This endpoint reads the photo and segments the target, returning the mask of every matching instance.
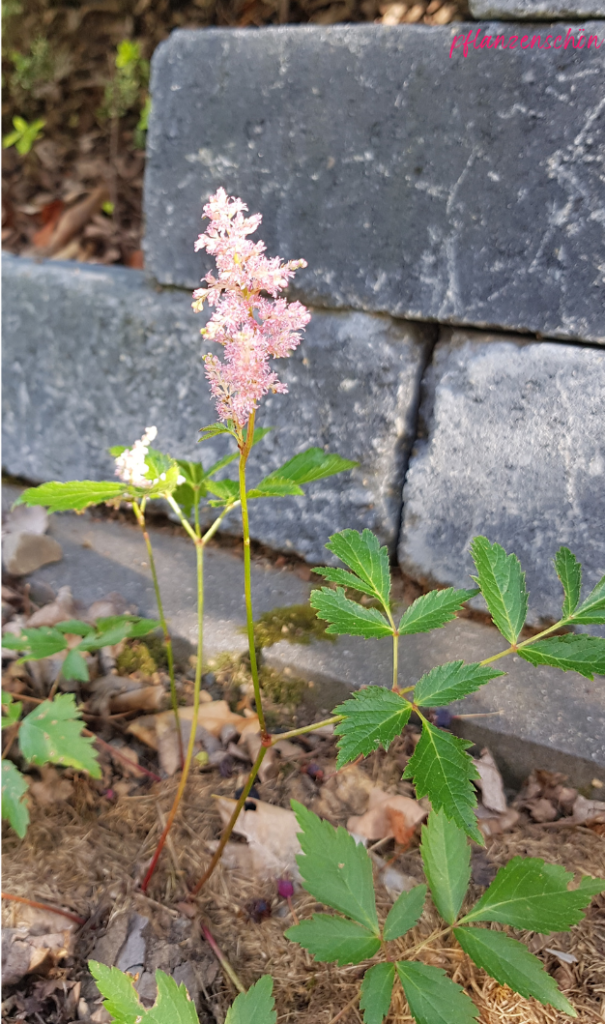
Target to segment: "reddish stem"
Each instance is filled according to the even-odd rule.
[[[120,750],[114,747],[89,730],[83,728],[82,732],[86,735],[94,738],[95,742],[101,744],[113,756],[124,763],[146,775],[157,783],[162,781],[161,777],[140,765],[134,761],[122,754]]]
[[[86,919],[67,911],[52,906],[45,903],[34,901],[27,898],[3,892],[1,894],[2,899],[17,902],[39,909],[45,910],[62,916],[71,920],[80,926],[82,926],[86,923]]]

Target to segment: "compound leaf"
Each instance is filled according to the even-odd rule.
[[[117,1024],[135,1024],[141,1017],[144,1010],[134,987],[134,978],[115,967],[110,967],[90,959],[88,965],[103,998],[103,1007]]]
[[[27,628],[22,631],[21,645],[16,649],[24,651],[24,660],[39,660],[61,652],[67,649],[67,642],[63,634],[54,627],[40,627],[38,628]]]
[[[379,929],[376,909],[371,860],[364,847],[357,844],[351,835],[342,827],[335,828],[328,822],[320,818],[297,801],[292,800],[291,804],[302,831],[298,835],[303,854],[296,858],[305,888],[317,901],[325,904],[346,915],[378,935]]]
[[[301,922],[285,932],[287,938],[298,943],[308,950],[318,960],[326,962],[336,962],[340,965],[358,963],[375,955],[380,947],[380,940],[372,931],[356,922],[344,918],[323,914],[314,914],[312,918]]]
[[[530,952],[521,942],[501,932],[478,928],[455,928],[454,934],[463,949],[476,964],[502,985],[506,985],[526,998],[533,997],[544,1005],[549,1004],[573,1017],[577,1015],[570,1003],[560,991],[554,979],[547,973],[541,960]]]
[[[423,884],[414,887],[408,892],[402,892],[397,899],[389,912],[385,922],[383,934],[385,940],[389,941],[401,937],[415,925],[422,912],[426,896],[427,886]]]
[[[554,561],[556,571],[564,590],[564,599],[562,613],[562,617],[566,618],[572,615],[576,608],[580,598],[582,578],[582,566],[568,547],[562,546],[556,553]]]
[[[597,584],[593,590],[572,616],[574,623],[583,624],[605,624],[605,575]]]
[[[95,778],[100,778],[102,774],[93,745],[93,739],[82,735],[81,731],[83,724],[73,694],[59,694],[52,700],[45,701],[33,710],[21,723],[19,738],[22,753],[26,760],[36,765],[42,765],[49,762],[72,767],[87,772]]]
[[[446,816],[457,823],[470,837],[483,846],[484,840],[477,826],[473,810],[476,805],[476,795],[470,780],[480,777],[470,758],[465,751],[472,743],[446,733],[424,720],[422,733],[413,756],[407,764],[403,777],[413,779],[418,797],[428,796],[434,810],[443,810]]]
[[[198,1024],[198,1018],[194,1003],[191,1000],[183,983],[177,985],[175,979],[158,969],[155,975],[158,993],[154,1006],[142,1013],[140,1018],[141,1024]]]
[[[461,924],[473,921],[493,921],[545,934],[567,930],[584,918],[582,911],[590,902],[593,895],[605,890],[605,880],[585,876],[577,889],[569,890],[568,885],[574,876],[559,865],[545,863],[542,859],[514,857],[502,867],[489,887],[470,912],[462,919]]]
[[[431,810],[427,823],[422,829],[421,854],[425,873],[430,889],[433,901],[440,914],[448,924],[453,924],[459,913],[470,881],[471,873],[470,861],[471,850],[465,833],[441,811]]]
[[[388,548],[381,545],[377,537],[367,528],[361,533],[351,529],[347,529],[331,536],[325,547],[332,552],[352,570],[353,576],[343,570],[335,570],[328,568],[317,569],[319,573],[333,582],[341,582],[362,592],[377,598],[386,609],[388,605],[391,583]],[[334,572],[342,574],[342,579],[332,576]]]
[[[76,680],[82,682],[89,682],[89,677],[88,668],[85,660],[81,653],[76,649],[72,649],[68,653],[61,667],[61,674],[65,680]]]
[[[389,1012],[395,975],[395,967],[393,963],[379,963],[366,970],[362,983],[360,994],[360,1008],[363,1012],[364,1024],[381,1024]]]
[[[533,644],[518,649],[519,656],[533,665],[550,665],[565,671],[575,671],[592,681],[594,674],[605,675],[605,639],[584,634],[566,634],[537,641]]]
[[[418,1024],[471,1024],[479,1018],[479,1012],[471,1000],[459,985],[450,980],[442,969],[417,962],[400,961],[395,965],[412,1015]]]
[[[354,468],[358,463],[327,452],[318,447],[312,447],[294,456],[265,479],[281,478],[289,480],[300,485],[308,483],[331,476],[343,471]]]
[[[74,510],[79,511],[91,506],[105,502],[115,500],[127,492],[127,485],[116,481],[73,481],[71,482],[49,482],[24,491],[15,504],[24,504],[30,506],[42,506],[48,508],[50,512]]]
[[[444,706],[473,692],[492,679],[505,674],[488,666],[482,666],[478,663],[467,664],[462,661],[454,661],[436,667],[421,677],[414,690],[414,701],[417,705],[433,707]]]
[[[83,620],[71,619],[56,624],[55,628],[61,633],[66,634],[78,635],[83,637],[94,632],[94,627],[88,623],[81,621]]]
[[[444,625],[455,618],[455,614],[463,605],[467,601],[478,593],[477,589],[468,590],[464,589],[447,588],[443,590],[434,590],[416,599],[410,607],[403,613],[398,626],[399,635],[405,635],[431,631]]]
[[[224,434],[228,434],[232,436],[237,440],[237,436],[232,428],[220,423],[216,423],[199,429],[200,436],[197,443],[199,443],[217,436]],[[256,438],[256,429],[255,431],[255,440]]]
[[[255,487],[247,492],[247,498],[252,499],[270,497],[275,497],[296,496],[305,494],[299,484],[284,477],[273,475],[264,479]]]
[[[310,604],[316,611],[319,618],[330,622],[325,633],[332,634],[359,635],[366,638],[375,637],[381,637],[393,634],[393,630],[385,618],[377,608],[366,608],[347,598],[342,589],[321,588],[312,592],[310,598]]]
[[[231,502],[239,499],[239,485],[237,481],[227,479],[219,481],[213,479],[207,483],[207,489],[212,493],[222,500]]]
[[[353,760],[361,754],[367,756],[381,745],[386,751],[393,739],[401,733],[411,714],[411,704],[394,692],[384,687],[370,686],[355,692],[350,699],[335,708],[334,714],[345,715],[344,720],[336,725],[335,734],[340,737],[337,764],[338,769]]]
[[[23,838],[30,820],[27,806],[22,800],[28,789],[28,785],[23,775],[10,760],[3,758],[2,763],[2,780],[1,784],[2,806],[2,817],[8,820],[19,838]]]
[[[504,549],[497,543],[490,543],[485,536],[478,536],[472,541],[471,552],[477,571],[477,576],[473,578],[479,585],[495,626],[511,644],[515,643],[524,624],[527,612],[527,593],[525,583],[525,575],[516,554],[507,555]]]
[[[276,1024],[277,1015],[274,1008],[273,989],[273,979],[268,975],[263,975],[247,992],[239,994],[227,1012],[225,1024]]]

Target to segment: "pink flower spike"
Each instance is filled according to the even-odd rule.
[[[205,356],[205,368],[220,420],[233,421],[239,429],[244,427],[264,396],[270,392],[287,393],[287,387],[269,367],[270,358],[287,358],[300,342],[302,331],[310,320],[309,311],[299,302],[290,303],[278,296],[288,285],[296,270],[307,265],[303,259],[282,263],[279,257],[266,258],[264,242],[251,242],[247,236],[256,231],[263,219],[260,214],[244,217],[247,207],[240,199],[228,196],[224,188],[219,188],[204,207],[204,217],[211,222],[195,244],[195,252],[204,249],[216,259],[217,275],[210,273],[202,280],[207,286],[194,290],[192,308],[198,313],[206,302],[215,308],[202,334],[208,340],[224,346],[224,361],[212,353]]]

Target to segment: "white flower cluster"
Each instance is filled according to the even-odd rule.
[[[157,481],[146,479],[148,468],[145,462],[149,446],[158,434],[155,426],[147,427],[140,440],[136,441],[131,449],[126,449],[121,455],[116,458],[116,466],[115,475],[124,482],[138,488],[150,488]]]

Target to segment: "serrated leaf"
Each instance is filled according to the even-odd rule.
[[[223,424],[217,423],[199,429],[200,436],[197,443],[199,443],[217,436],[224,434],[229,434],[237,439],[236,435],[234,430],[229,428]]]
[[[162,625],[158,619],[154,619],[128,615],[115,616],[98,618],[95,623],[99,634],[104,634],[115,627],[125,624],[129,625],[129,631],[128,636],[131,638],[138,638],[147,635],[154,630],[159,628]]]
[[[565,671],[575,671],[592,681],[594,674],[605,675],[605,639],[584,634],[566,634],[537,641],[527,646],[518,649],[517,654],[532,665],[550,665]]]
[[[470,1024],[479,1018],[479,1011],[459,985],[450,980],[442,969],[417,962],[405,961],[398,961],[396,967],[411,1013],[418,1024]]]
[[[389,1012],[395,975],[395,965],[391,963],[378,963],[370,968],[365,972],[360,991],[360,1008],[363,1012],[364,1024],[381,1024]]]
[[[2,729],[9,728],[19,720],[23,706],[22,702],[15,701],[12,693],[2,691],[2,716],[1,723]]]
[[[460,911],[471,877],[471,869],[470,864],[471,850],[465,833],[441,811],[433,810],[429,813],[428,823],[422,827],[421,853],[425,875],[429,885],[433,901],[440,914],[449,925],[454,923]]]
[[[340,768],[360,755],[367,756],[381,745],[386,751],[393,739],[401,733],[411,714],[411,703],[387,688],[371,686],[355,692],[351,698],[334,709],[334,714],[345,715],[344,720],[336,725],[334,734],[340,737],[338,742],[339,750],[336,767]]]
[[[427,891],[427,886],[423,884],[414,887],[408,892],[402,892],[397,899],[389,912],[385,922],[383,934],[384,939],[388,941],[401,937],[415,925],[422,913]]]
[[[526,998],[533,997],[544,1005],[549,1005],[574,1017],[578,1016],[570,1003],[560,991],[554,979],[547,973],[541,960],[535,956],[520,942],[504,933],[480,928],[461,928],[454,929],[454,934],[463,949],[472,959],[477,966],[483,969],[500,984],[506,985]]]
[[[115,967],[110,967],[90,959],[88,965],[103,998],[103,1007],[117,1024],[134,1024],[140,1017],[144,1010],[134,986],[134,978]]]
[[[247,493],[247,498],[252,499],[271,497],[297,496],[305,493],[298,484],[288,479],[273,475],[264,479],[257,485]]]
[[[100,628],[95,632],[83,638],[77,647],[81,651],[94,651],[104,647],[112,646],[131,636],[131,628],[127,621],[121,623],[117,623],[106,628]]]
[[[274,1008],[273,989],[273,979],[268,975],[264,975],[245,993],[239,994],[227,1012],[225,1024],[276,1024],[277,1015]]]
[[[24,838],[29,822],[29,812],[27,806],[22,799],[29,789],[24,777],[10,760],[3,758],[2,763],[2,781],[1,785],[2,805],[2,817],[8,820],[19,838]]]
[[[478,593],[477,589],[468,590],[464,589],[447,588],[443,590],[434,590],[416,599],[401,617],[398,627],[399,635],[406,635],[427,632],[445,625],[456,617],[456,612],[462,608],[463,604]]]
[[[127,486],[123,483],[112,481],[75,481],[66,483],[58,482],[49,482],[34,488],[30,488],[23,492],[15,504],[24,504],[30,506],[44,506],[51,512],[73,510],[79,511],[91,506],[114,500],[127,492]]]
[[[375,590],[371,585],[367,584],[356,575],[344,569],[336,567],[314,567],[313,572],[324,577],[327,581],[359,591],[372,597],[376,597]]]
[[[562,613],[563,618],[570,616],[576,608],[580,598],[582,578],[582,566],[568,547],[562,546],[556,553],[554,561],[556,571],[564,590],[564,599]]]
[[[492,679],[506,674],[488,666],[482,666],[478,663],[467,664],[462,661],[454,661],[436,667],[421,677],[414,689],[414,701],[417,705],[431,707],[445,706],[475,691]]]
[[[497,543],[491,543],[485,536],[477,536],[471,544],[471,553],[477,569],[477,576],[472,578],[478,583],[489,609],[494,625],[511,644],[515,643],[524,624],[527,612],[527,593],[525,583],[525,575],[516,554],[507,555],[504,549]]]
[[[357,462],[345,459],[336,454],[331,454],[318,447],[311,447],[290,459],[265,479],[269,480],[275,477],[287,479],[301,485],[325,478],[355,467]]]
[[[573,619],[574,623],[583,624],[605,624],[605,576],[604,576],[585,600],[573,614]]]
[[[49,762],[72,767],[87,772],[94,778],[100,778],[102,774],[93,745],[93,738],[80,735],[83,724],[73,694],[59,694],[52,700],[45,701],[33,710],[21,723],[19,738],[22,753],[26,760],[36,765],[42,765]]]
[[[355,530],[347,529],[331,536],[326,548],[332,552],[352,570],[353,575],[337,569],[322,568],[317,571],[333,582],[340,582],[378,599],[384,607],[388,607],[391,581],[388,547],[381,546],[377,537],[367,528],[361,533]]]
[[[310,598],[310,604],[316,611],[318,617],[331,623],[326,630],[327,634],[358,635],[366,638],[393,635],[393,631],[389,623],[379,610],[375,608],[366,608],[348,599],[340,588],[334,590],[327,588],[312,591]]]
[[[291,805],[302,831],[298,835],[303,854],[296,857],[305,889],[317,900],[348,916],[378,935],[379,929],[376,909],[371,860],[364,847],[357,844],[351,835],[342,827],[335,828],[293,799]]]
[[[312,918],[301,922],[285,932],[286,937],[304,947],[318,960],[325,962],[336,962],[340,965],[361,962],[374,956],[380,948],[380,939],[366,927],[352,920],[325,914],[314,914]]]
[[[13,650],[20,651],[24,649],[28,646],[27,638],[22,635],[18,636],[8,632],[2,635],[2,647],[8,650]]]
[[[551,932],[568,930],[584,918],[582,911],[590,902],[593,895],[605,890],[605,879],[596,879],[586,876],[578,888],[569,891],[568,886],[574,876],[560,865],[548,864],[541,859],[515,857],[502,867],[485,893],[460,923],[475,921],[493,921],[546,934]]]
[[[198,501],[206,494],[206,488],[201,486],[196,495],[196,493],[193,488],[187,481],[178,485],[173,492],[172,496],[175,502],[178,504],[186,518],[191,518],[196,502],[196,496]]]
[[[158,993],[154,1006],[142,1013],[140,1020],[142,1024],[199,1024],[198,1018],[194,1004],[190,999],[184,984],[177,985],[175,979],[158,969],[155,975]]]
[[[427,795],[434,810],[443,810],[446,816],[455,822],[472,838],[482,846],[484,840],[477,826],[474,811],[476,796],[471,780],[480,777],[471,759],[465,751],[472,744],[468,741],[444,732],[424,720],[421,737],[403,775],[403,779],[413,779],[418,799]]]
[[[212,480],[207,483],[207,489],[219,498],[224,501],[230,502],[239,499],[239,485],[237,481],[231,480]]]
[[[39,660],[43,658],[50,657],[67,649],[67,642],[64,635],[54,627],[41,627],[37,628],[27,628],[22,631],[27,640],[27,647],[20,648],[26,652],[26,657],[32,660]]]
[[[65,680],[76,680],[82,682],[89,682],[89,674],[87,664],[81,653],[76,649],[71,649],[68,653],[61,667],[61,674]]]
[[[70,619],[57,624],[54,628],[64,634],[69,634],[82,636],[82,637],[94,632],[94,627],[88,623],[83,622],[82,620]]]

